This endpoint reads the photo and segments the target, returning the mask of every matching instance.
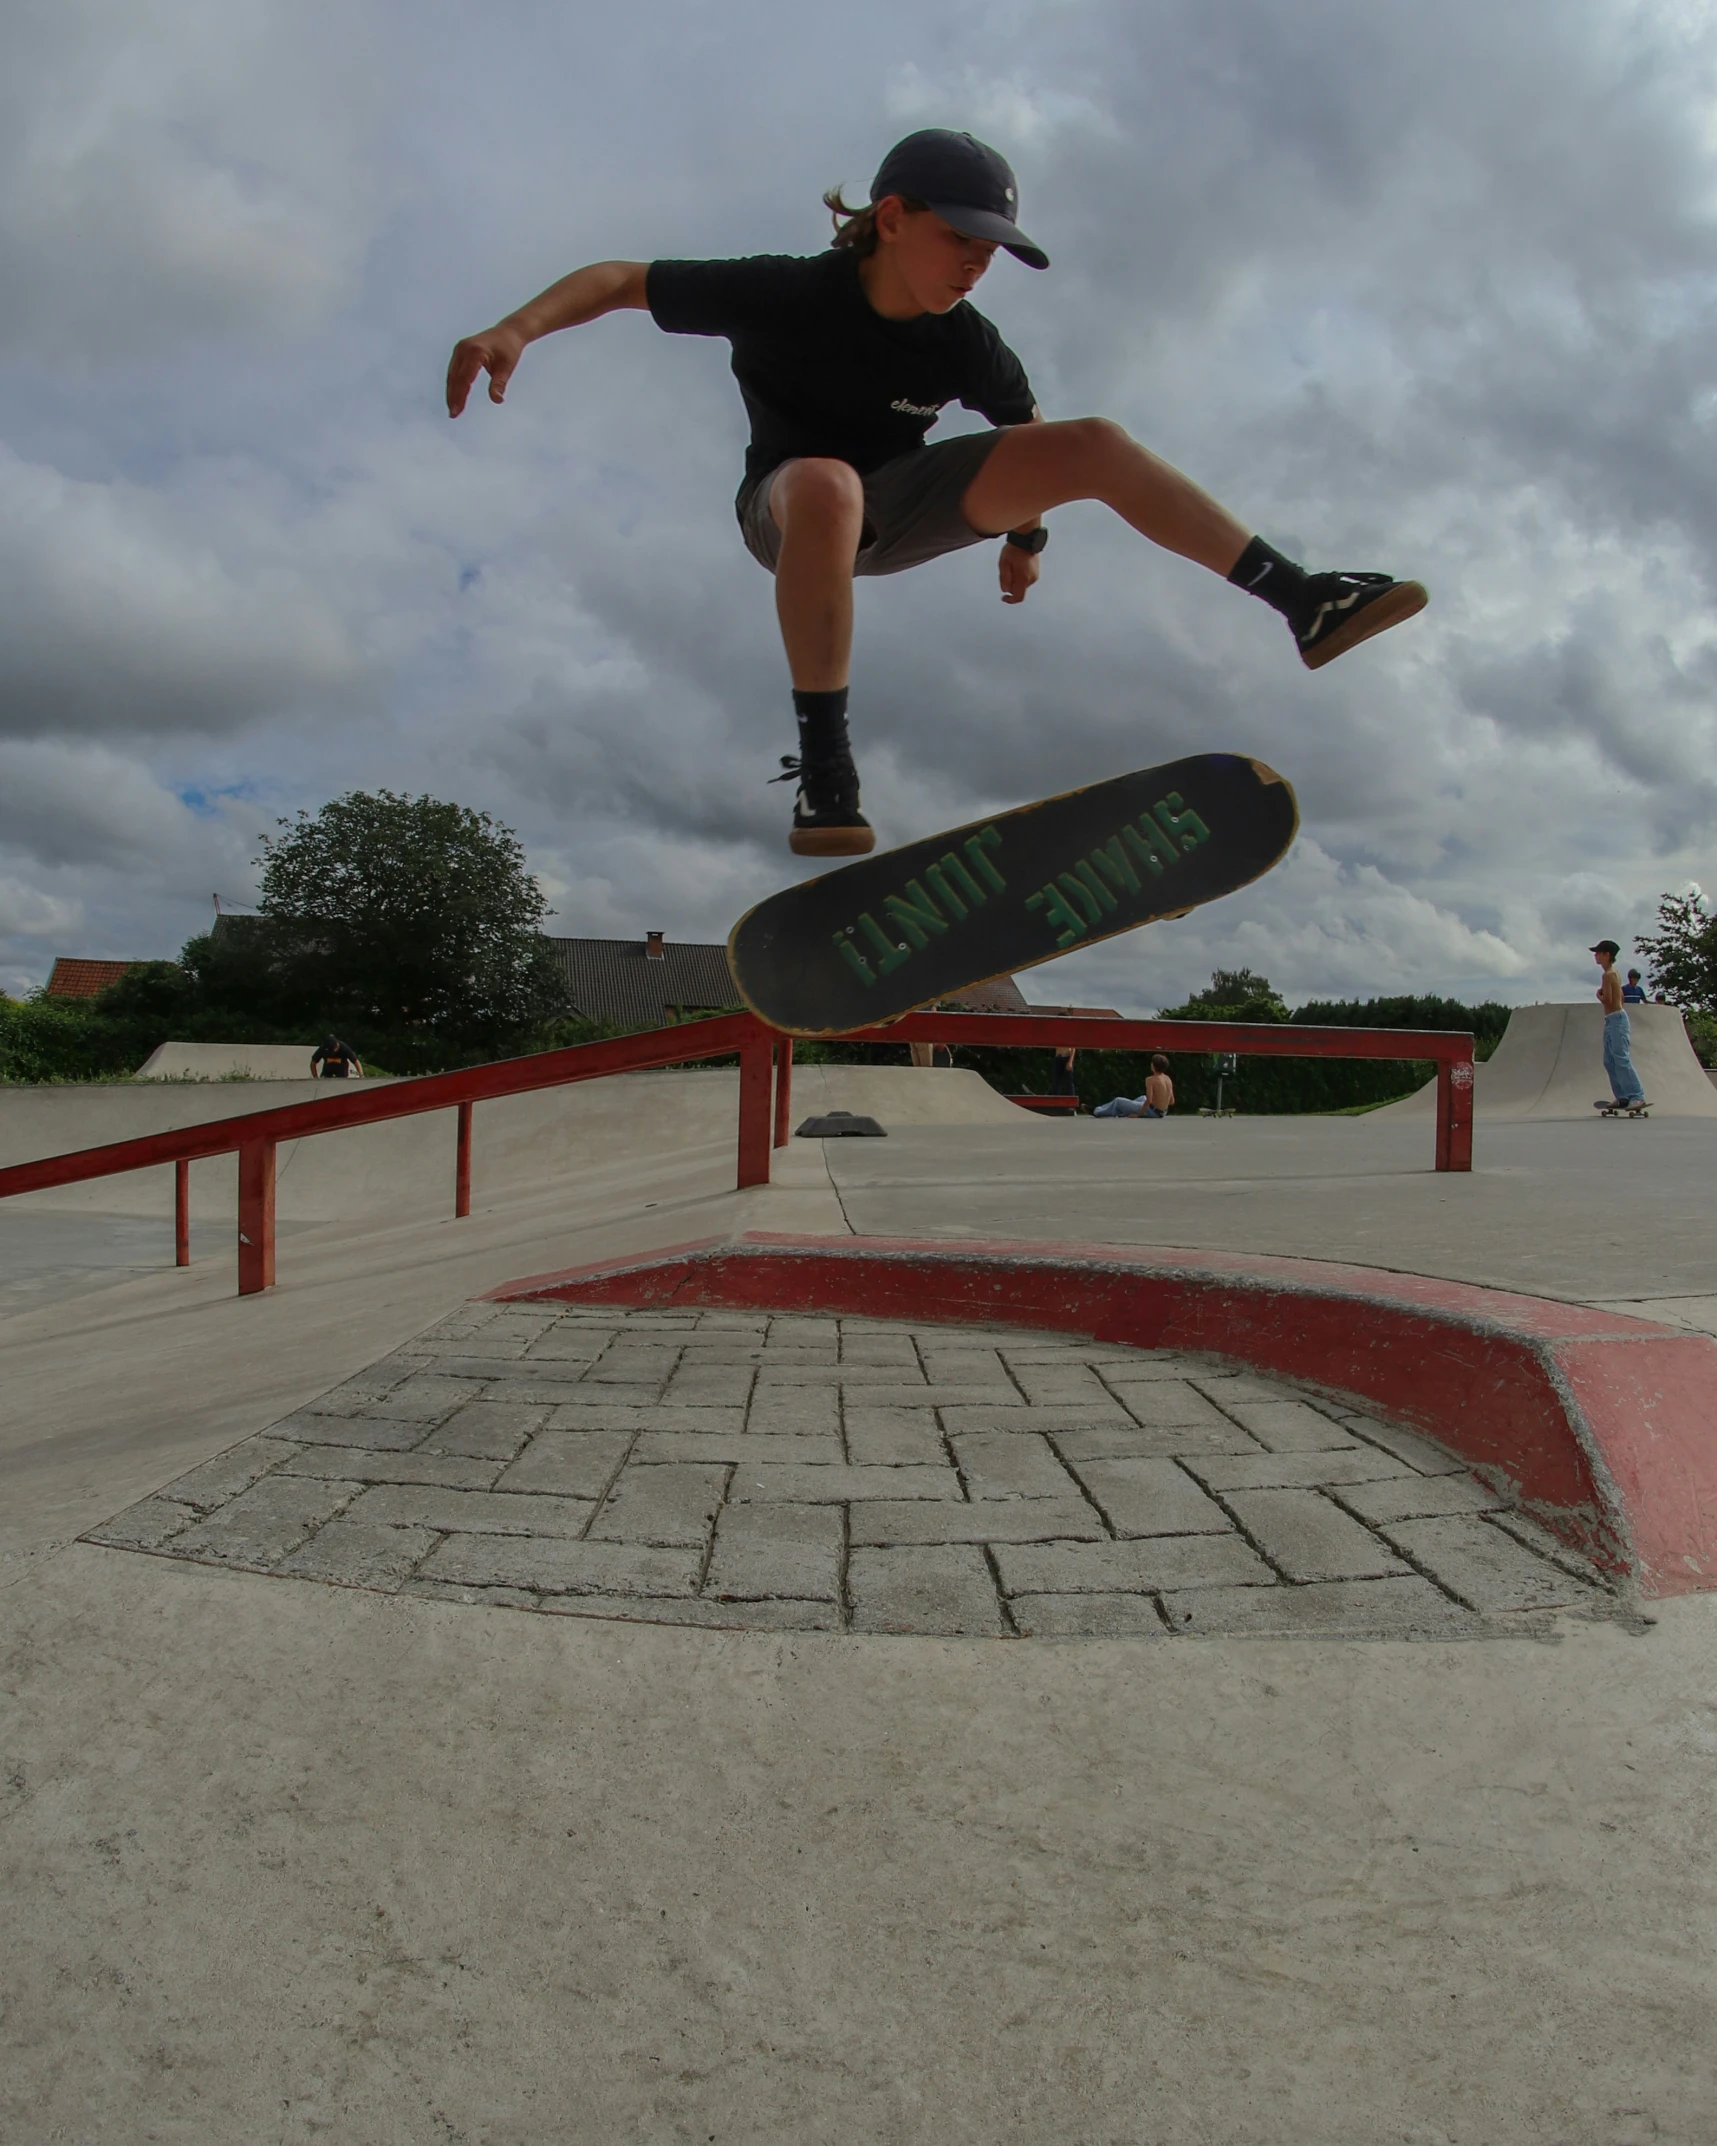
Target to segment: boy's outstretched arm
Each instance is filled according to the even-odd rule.
[[[449,417],[459,417],[480,372],[488,371],[490,401],[500,405],[508,382],[526,346],[542,336],[601,317],[617,309],[647,309],[645,282],[648,263],[609,261],[586,266],[566,276],[490,329],[461,340],[454,348],[448,369],[446,391]]]

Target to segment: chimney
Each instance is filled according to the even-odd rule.
[[[646,932],[645,954],[647,959],[660,961],[665,959],[664,941],[666,936],[663,931],[655,930]]]

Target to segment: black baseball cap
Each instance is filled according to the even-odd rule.
[[[1618,943],[1610,939],[1603,939],[1588,949],[1591,951],[1607,953],[1613,958],[1619,954],[1621,950]]]
[[[964,235],[996,243],[1027,265],[1039,270],[1049,267],[1048,256],[1017,228],[1018,189],[1013,170],[999,153],[966,133],[928,128],[907,136],[889,151],[872,182],[871,202],[896,194],[921,202]]]

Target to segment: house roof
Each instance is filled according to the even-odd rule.
[[[1002,976],[951,994],[942,1003],[947,1007],[973,1012],[994,1013],[1023,1013],[1030,1010],[1022,992],[1012,976]]]
[[[118,982],[132,969],[141,965],[136,961],[92,959],[77,957],[56,957],[46,989],[47,996],[78,999],[93,999]]]
[[[228,941],[242,943],[264,921],[257,914],[222,911],[216,915],[210,930],[210,938],[217,943]]]
[[[571,1004],[579,1015],[629,1029],[660,1025],[682,1014],[737,1009],[743,1002],[733,980],[725,945],[669,941],[654,933],[646,941],[547,937],[564,976]],[[55,997],[95,998],[137,963],[58,957],[47,990]],[[952,995],[945,1003],[975,1012],[1101,1012],[1109,1009],[1030,1007],[1010,976]],[[211,927],[215,939],[241,945],[261,920],[253,916],[221,913]]]
[[[549,937],[549,943],[563,971],[573,1008],[586,1019],[607,1021],[621,1027],[659,1025],[679,1013],[737,1009],[742,1003],[729,967],[725,945],[661,942],[659,954],[651,955],[646,941]]]
[[[566,978],[571,1005],[583,1017],[625,1027],[659,1025],[682,1013],[737,1009],[742,1003],[722,944],[674,943],[658,937],[659,953],[651,954],[649,941],[549,937],[549,942]],[[944,1004],[964,1010],[994,1013],[1112,1013],[1112,1009],[1030,1006],[1010,976],[951,995]]]

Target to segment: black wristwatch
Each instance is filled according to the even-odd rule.
[[[1032,555],[1040,554],[1050,540],[1047,526],[1040,525],[1035,529],[1025,532],[1009,531],[1006,536],[1006,543]]]

